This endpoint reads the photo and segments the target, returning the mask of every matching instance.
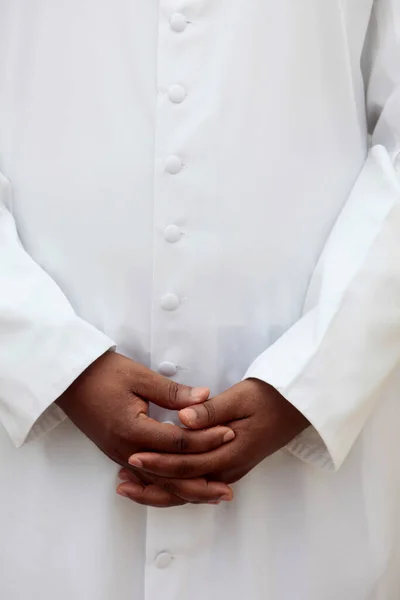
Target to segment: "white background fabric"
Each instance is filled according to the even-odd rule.
[[[6,600],[113,600],[120,596],[134,600],[270,599],[275,600],[395,600],[400,592],[398,392],[400,345],[400,216],[399,212],[400,128],[400,0],[282,0],[278,2],[226,0],[85,0],[0,0],[0,255],[0,594]],[[88,442],[51,403],[87,365],[114,343],[125,354],[157,370],[165,361],[175,365],[177,382],[210,386],[214,395],[248,375],[271,382],[310,419],[313,426],[235,486],[235,500],[230,506],[191,506],[165,511],[138,507],[115,495],[117,467]],[[162,309],[164,294],[176,294],[177,310]],[[152,411],[159,420],[177,419],[166,411]],[[161,552],[169,553],[169,566],[159,569]],[[176,242],[168,241],[170,225],[179,228]]]

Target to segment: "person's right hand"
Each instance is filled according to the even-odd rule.
[[[173,425],[160,423],[148,417],[148,401],[168,409],[177,410],[207,400],[209,393],[208,388],[192,388],[178,384],[117,353],[107,352],[84,371],[56,402],[71,420],[101,451],[118,464],[131,470],[127,458],[140,451],[154,451],[171,454],[188,453],[201,453],[217,448],[234,437],[233,431],[224,425],[202,431],[192,431]],[[218,482],[208,482],[204,479],[175,480],[136,473],[149,486],[143,485],[143,494],[132,493],[134,501],[153,506],[170,506],[193,502],[213,503],[222,499],[230,499],[233,491],[226,484]],[[133,474],[129,482],[121,485],[118,492],[129,497],[129,486],[137,486],[136,478]]]

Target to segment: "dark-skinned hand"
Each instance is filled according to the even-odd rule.
[[[219,447],[234,436],[230,428],[219,426],[202,431],[192,431],[173,425],[160,423],[148,417],[148,405],[150,401],[166,409],[176,410],[204,401],[209,395],[208,388],[192,388],[178,384],[117,353],[107,352],[86,369],[56,402],[76,426],[106,455],[121,466],[131,468],[127,462],[131,455],[140,451],[164,452],[170,455],[186,453],[203,453]],[[222,499],[231,500],[232,490],[224,483],[210,483],[203,478],[191,479],[187,481],[177,481],[146,474],[139,474],[139,479],[132,474],[131,481],[120,486],[119,493],[144,504],[155,506],[172,506],[192,502],[214,503]],[[141,493],[135,493],[135,485],[140,487]]]
[[[177,481],[204,477],[211,481],[234,483],[243,477],[265,458],[283,447],[309,425],[307,419],[271,386],[257,379],[247,379],[211,399],[180,411],[179,415],[183,424],[192,431],[224,424],[231,428],[235,433],[235,438],[227,444],[206,452],[187,455],[182,455],[163,453],[135,453],[128,462],[143,473],[167,477]]]

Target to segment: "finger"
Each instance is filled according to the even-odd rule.
[[[118,476],[121,481],[129,481],[140,484],[145,486],[151,484],[155,476],[149,473],[141,472],[136,472],[131,469],[123,468],[119,471]]]
[[[191,387],[180,384],[147,369],[138,366],[132,381],[132,392],[139,396],[160,406],[168,409],[177,410],[193,404],[205,401],[209,397],[210,389],[205,387]]]
[[[121,481],[131,481],[132,483],[136,483],[145,486],[152,484],[154,484],[154,480],[156,476],[152,475],[151,473],[147,473],[143,471],[135,470],[131,468],[125,468],[125,467],[119,470],[118,476]]]
[[[203,478],[191,479],[185,480],[164,478],[149,474],[153,483],[173,495],[192,503],[209,503],[216,504],[225,501],[231,501],[233,498],[233,491],[229,486],[219,482],[210,482]],[[121,480],[128,481],[139,484],[143,484],[139,478],[132,472],[127,469],[121,469],[118,475]]]
[[[142,484],[136,483],[130,481],[122,483],[118,486],[117,491],[118,494],[142,505],[162,508],[182,505],[186,503],[185,501],[173,495],[156,485],[152,484],[146,486]]]
[[[144,453],[143,452],[135,454],[129,458],[129,464],[139,470],[161,476],[171,478],[186,479],[206,476],[211,473],[228,470],[234,467],[239,462],[234,452],[232,452],[232,445],[228,444],[220,448],[207,453],[199,454],[189,454],[182,456],[172,454]]]
[[[122,468],[118,474],[119,479],[125,482],[130,482],[141,485],[143,487],[151,485],[155,485],[161,489],[163,489],[162,485],[157,486],[156,479],[163,479],[164,483],[168,481],[167,479],[159,478],[149,473],[142,472],[140,476],[131,470],[130,469]],[[169,503],[170,506],[176,500],[176,505],[180,505],[183,498],[176,496],[175,500],[171,497]],[[168,491],[167,486],[164,488],[167,493]],[[171,496],[175,496],[172,492],[169,492]],[[162,497],[160,501],[163,501]]]
[[[200,478],[183,480],[152,476],[156,485],[173,495],[181,498],[191,503],[208,503],[217,504],[223,501],[230,502],[233,498],[233,491],[228,485],[218,482],[208,482],[205,478]]]
[[[172,424],[160,423],[142,414],[138,419],[137,426],[134,433],[135,443],[141,447],[157,451],[171,453],[203,453],[219,447],[235,438],[235,433],[229,427],[217,427],[202,431],[190,431]]]
[[[119,471],[118,476],[121,481],[129,481],[145,486],[155,483],[156,476],[149,473],[143,471],[139,473],[127,468],[123,468]]]
[[[216,425],[230,422],[247,416],[239,384],[228,390],[201,404],[184,409],[179,412],[179,418],[184,425],[192,429],[200,429],[212,427]]]
[[[119,471],[118,476],[121,481],[128,482],[136,483],[145,486],[149,485],[154,483],[155,476],[149,473],[136,471],[135,473],[132,469],[123,468]]]
[[[123,468],[119,471],[118,476],[122,481],[130,481],[134,483],[141,484],[142,482],[138,476],[134,473],[128,469]]]

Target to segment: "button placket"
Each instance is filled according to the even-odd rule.
[[[182,197],[177,191],[184,164],[179,152],[179,146],[174,146],[174,131],[173,120],[180,110],[179,106],[184,102],[187,96],[187,89],[184,83],[184,78],[179,77],[179,61],[168,59],[168,51],[176,53],[180,44],[179,40],[187,39],[187,34],[183,37],[176,34],[184,32],[190,20],[181,12],[173,12],[164,25],[160,16],[158,68],[158,87],[167,92],[158,96],[155,149],[157,163],[164,173],[163,177],[157,166],[155,171],[154,222],[159,232],[163,221],[162,235],[155,236],[153,303],[152,352],[154,367],[166,377],[174,377],[178,372],[176,360],[181,361],[179,349],[168,347],[168,339],[173,340],[174,326],[179,327],[180,294],[171,284],[168,274],[177,260],[173,246],[179,244],[183,234],[182,230],[174,221],[184,222],[184,205],[181,201]],[[177,316],[171,321],[171,312],[176,312]],[[158,308],[155,302],[158,295]],[[159,341],[164,340],[164,344]],[[169,155],[168,150],[172,151]]]
[[[191,37],[197,34],[194,25],[193,5],[185,0],[175,5],[183,13],[173,12],[175,1],[169,0],[167,10],[165,0],[160,0],[160,14],[157,71],[158,77],[157,86],[161,92],[157,98],[154,183],[154,238],[153,292],[151,348],[152,368],[165,377],[171,377],[190,385],[193,366],[193,336],[189,325],[191,301],[186,278],[196,267],[196,256],[195,251],[197,240],[193,221],[194,203],[199,194],[192,182],[191,173],[193,157],[190,147],[193,142],[189,137],[193,125],[190,110],[196,91],[196,80],[189,54],[194,50],[190,46]],[[164,518],[160,524],[158,511],[149,509],[147,522],[146,555],[146,600],[157,600],[161,589],[167,584],[169,598],[178,597],[180,586],[179,573],[197,547],[192,535],[177,539],[175,525],[172,529]],[[213,523],[208,512],[203,512],[196,536],[202,544],[209,539],[209,524]],[[171,415],[161,410],[154,414],[161,421],[173,421]],[[186,10],[191,12],[192,19],[183,14]],[[180,512],[179,523],[184,518]]]

